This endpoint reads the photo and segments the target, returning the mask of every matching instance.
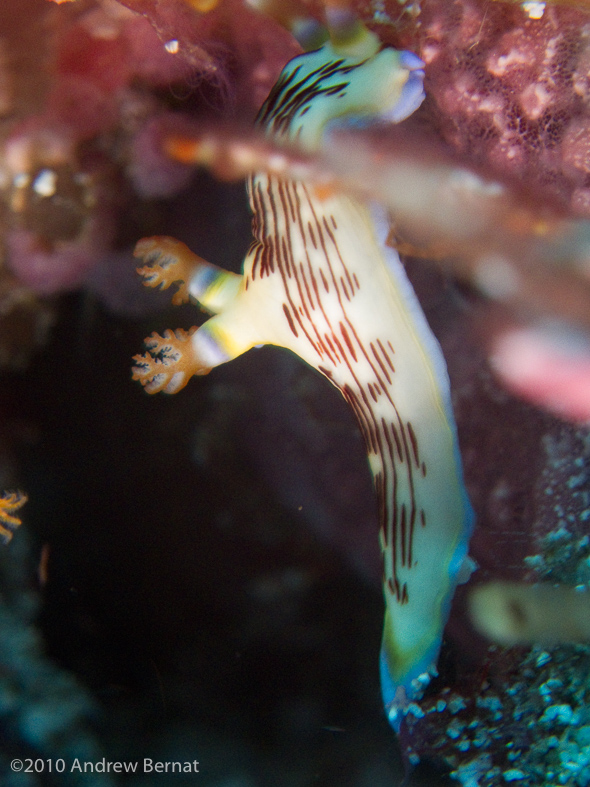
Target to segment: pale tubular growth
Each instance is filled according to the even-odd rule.
[[[148,285],[166,287],[180,281],[179,301],[190,295],[215,315],[195,332],[149,337],[147,355],[137,356],[134,374],[150,392],[180,390],[192,374],[201,374],[259,344],[275,344],[292,350],[339,388],[355,413],[364,436],[379,503],[386,609],[381,662],[383,698],[390,723],[397,729],[409,700],[419,697],[435,666],[455,585],[469,575],[468,543],[473,516],[464,488],[445,363],[395,251],[387,247],[388,221],[383,212],[337,191],[317,189],[305,179],[258,172],[248,183],[255,239],[244,261],[244,277],[236,277],[202,260],[174,238],[154,238],[141,240],[135,253],[149,264],[140,270]],[[322,49],[295,58],[285,68],[259,114],[258,122],[264,134],[312,153],[324,148],[327,126],[335,121],[399,121],[412,112],[422,100],[422,62],[413,54],[382,48],[377,38],[355,22],[340,17],[336,34]]]
[[[590,344],[590,222],[565,219],[531,197],[462,167],[426,140],[407,140],[407,134],[368,130],[360,132],[334,130],[329,147],[313,157],[255,135],[222,130],[202,134],[195,140],[168,139],[168,149],[174,158],[208,165],[222,178],[233,178],[255,170],[312,183],[318,195],[342,191],[365,199],[375,198],[392,209],[396,227],[387,241],[403,253],[435,259],[440,266],[475,285],[488,300],[502,304],[502,334],[487,337],[489,358],[502,384],[517,395],[570,421],[590,422],[590,353],[554,347],[554,343],[541,340],[558,321],[569,345]],[[528,342],[514,341],[508,315],[525,326],[532,339]],[[497,321],[489,307],[479,314],[483,334],[488,334]],[[537,362],[534,371],[529,363],[534,352]],[[520,343],[523,354],[513,352]]]
[[[391,241],[405,253],[432,258],[456,276],[470,281],[487,296],[523,313],[558,316],[590,330],[590,222],[567,219],[527,193],[458,164],[431,139],[419,136],[410,140],[402,130],[333,129],[329,141],[313,157],[296,146],[280,144],[253,134],[222,129],[201,134],[197,139],[170,138],[166,143],[169,153],[180,161],[204,164],[224,179],[240,178],[254,171],[265,171],[270,175],[304,180],[325,193],[340,191],[365,200],[375,200],[389,209],[395,218],[395,236]]]
[[[548,645],[559,643],[590,643],[590,593],[588,589],[548,583],[531,584],[515,582],[493,582],[476,588],[469,594],[469,608],[472,621],[480,632],[497,644],[507,646],[541,644]]]

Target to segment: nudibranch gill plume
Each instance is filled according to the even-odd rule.
[[[385,244],[389,226],[385,213],[342,193],[321,193],[308,183],[257,172],[249,178],[248,192],[253,218],[253,242],[245,258],[242,276],[227,272],[197,257],[183,243],[168,237],[144,238],[137,245],[135,254],[147,264],[138,270],[147,286],[165,288],[177,283],[174,304],[193,299],[214,315],[198,329],[154,334],[145,341],[149,353],[136,357],[133,375],[151,393],[180,391],[192,375],[204,374],[257,345],[272,344],[288,348],[326,376],[341,392],[353,410],[364,437],[378,500],[386,608],[381,657],[382,692],[389,721],[397,730],[409,701],[418,698],[433,673],[454,589],[469,569],[468,543],[473,517],[464,486],[446,367],[440,347],[431,332],[396,252]],[[331,31],[331,39],[318,50],[300,55],[287,64],[259,113],[257,124],[266,136],[313,153],[326,143],[331,123],[400,122],[423,102],[423,64],[413,53],[382,46],[377,37],[356,22],[343,31]]]

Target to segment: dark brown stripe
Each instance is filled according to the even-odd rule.
[[[420,464],[417,439],[410,421],[407,421],[407,427],[409,436],[412,447],[416,468],[420,468]]]
[[[405,567],[406,561],[406,506],[404,501],[401,507],[400,533],[401,547],[401,565]]]
[[[340,260],[342,266],[349,286],[352,291],[354,289],[352,280],[346,264],[341,254],[335,237],[326,220],[325,215],[323,218],[323,224],[328,235]]]
[[[391,384],[391,378],[386,368],[378,355],[375,347],[371,341],[370,346],[372,353],[388,383]]]
[[[338,357],[338,353],[336,348],[332,342],[328,333],[327,332],[324,336],[325,341],[328,345],[331,351],[335,358],[334,364],[341,362],[340,361]]]
[[[343,323],[340,321],[339,325],[342,336],[354,361],[357,362],[357,356],[347,331]]]
[[[302,278],[306,293],[307,301],[312,311],[315,310],[315,305],[305,272],[304,266],[302,260],[299,263],[300,274]]]
[[[307,225],[308,227],[309,234],[311,238],[312,243],[315,249],[317,249],[318,248],[317,243],[314,232],[312,227],[311,222],[308,221]]]
[[[351,298],[351,296],[348,291],[348,289],[345,282],[344,281],[343,277],[340,277],[340,282],[343,293],[347,300],[350,302]]]
[[[404,457],[402,449],[402,445],[396,428],[394,424],[390,421],[389,425],[396,444],[399,462],[403,464],[404,460]]]
[[[279,261],[279,265],[284,260],[285,267],[285,271],[288,278],[292,277],[289,248],[285,236],[281,236],[281,247],[282,257]]]
[[[283,304],[283,310],[287,319],[290,329],[295,336],[298,337],[298,333],[293,321],[289,310],[286,304]]]
[[[377,339],[377,343],[384,357],[392,372],[395,372],[395,368],[387,352],[379,339]]]

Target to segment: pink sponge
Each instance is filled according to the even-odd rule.
[[[501,175],[510,175],[534,189],[542,188],[548,199],[577,214],[590,215],[587,198],[576,190],[586,185],[588,138],[584,130],[590,124],[590,92],[589,88],[590,40],[585,15],[577,9],[548,5],[541,18],[530,18],[520,5],[461,0],[450,5],[442,0],[426,0],[414,31],[418,53],[426,63],[426,89],[430,99],[427,109],[443,137],[469,161]]]

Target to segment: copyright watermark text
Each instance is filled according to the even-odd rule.
[[[13,772],[44,773],[160,773],[164,774],[185,773],[199,773],[199,761],[195,759],[187,761],[163,761],[146,758],[126,761],[101,759],[94,761],[81,760],[76,758],[69,763],[62,758],[53,759],[49,758],[25,759],[13,759],[10,764]]]

